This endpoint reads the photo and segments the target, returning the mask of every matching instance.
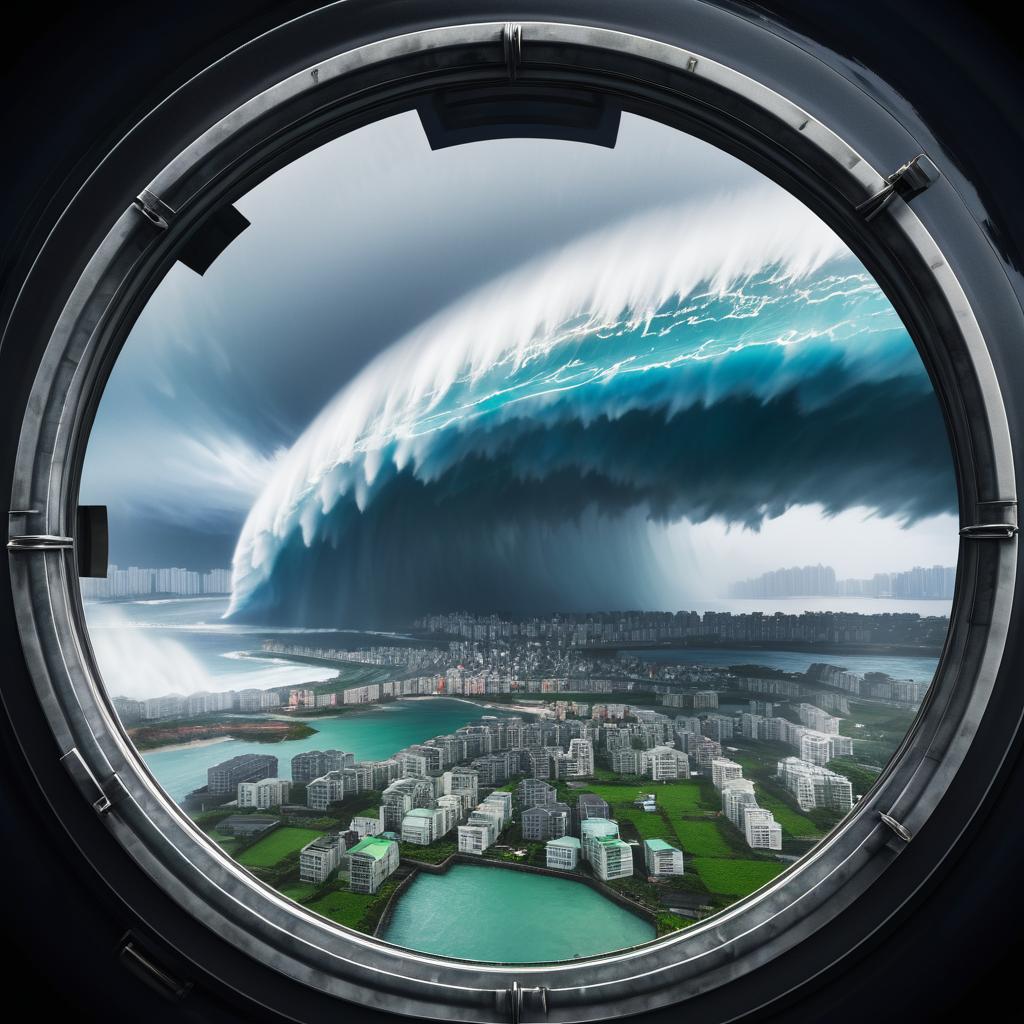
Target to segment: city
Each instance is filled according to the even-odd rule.
[[[208,765],[204,779],[179,800],[213,842],[260,878],[311,911],[349,927],[417,948],[434,948],[440,937],[422,935],[416,908],[423,886],[472,876],[476,867],[502,868],[579,884],[629,916],[608,948],[669,933],[711,915],[770,881],[818,842],[855,805],[888,759],[927,692],[927,681],[850,670],[838,659],[810,662],[801,674],[753,664],[734,666],[646,662],[627,647],[616,659],[589,651],[588,637],[607,642],[607,633],[582,633],[573,616],[559,616],[544,625],[468,616],[429,617],[417,625],[422,635],[474,636],[426,647],[411,639],[344,650],[266,639],[252,655],[330,664],[337,676],[305,686],[112,700],[122,722],[141,749],[183,758],[228,735],[250,749]],[[477,707],[475,720],[372,759],[321,744],[319,729],[388,707],[422,705],[423,701]],[[593,616],[590,621],[614,625],[620,644],[661,639],[677,617],[658,633],[651,616]],[[285,762],[270,751],[276,744],[302,747]],[[904,636],[927,636],[921,620],[903,624]]]

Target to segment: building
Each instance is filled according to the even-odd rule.
[[[752,848],[757,849],[782,850],[782,832],[781,827],[775,820],[771,811],[752,805],[748,805],[743,808],[744,831],[747,843]]]
[[[721,791],[723,811],[728,819],[738,828],[742,830],[744,826],[743,809],[750,805],[757,806],[753,781],[742,779],[734,779],[725,783]]]
[[[571,808],[566,803],[554,802],[529,808],[522,813],[521,820],[523,839],[543,841],[560,838],[568,834],[571,829]]]
[[[711,776],[713,784],[716,789],[721,790],[726,783],[735,779],[742,778],[742,766],[728,758],[717,757],[711,760]]]
[[[631,748],[612,749],[611,756],[611,764],[613,771],[625,775],[640,775],[640,752]]]
[[[632,847],[620,839],[610,835],[600,835],[590,839],[590,862],[595,874],[603,881],[632,876],[633,872],[633,862]]]
[[[649,839],[644,841],[644,859],[647,872],[649,876],[678,875],[684,874],[684,861],[682,852],[661,839]]]
[[[593,745],[589,740],[581,739],[572,739],[569,744],[568,755],[576,768],[569,773],[578,777],[592,777],[594,773],[594,754]]]
[[[306,788],[307,806],[312,809],[319,810],[326,810],[330,804],[344,800],[346,795],[356,791],[357,784],[354,770],[350,769],[346,771],[338,770],[329,771],[323,776],[315,779],[308,783]]]
[[[460,795],[463,799],[463,808],[467,811],[478,802],[479,775],[476,770],[466,767],[456,767],[443,774],[443,786],[445,795]]]
[[[516,788],[515,795],[518,806],[522,808],[534,808],[542,805],[556,802],[557,797],[555,788],[541,779],[527,778],[520,782]]]
[[[237,803],[239,808],[255,808],[259,810],[265,810],[271,807],[279,807],[288,801],[291,784],[289,780],[274,778],[266,778],[258,781],[239,783],[237,791]]]
[[[226,817],[217,823],[217,831],[221,833],[242,839],[248,839],[267,832],[280,825],[280,819],[271,816],[255,814],[236,814]]]
[[[577,800],[574,817],[574,833],[582,836],[581,827],[582,822],[589,818],[607,819],[610,814],[610,807],[608,803],[596,794],[590,793],[581,793]]]
[[[299,859],[300,881],[317,885],[325,883],[331,874],[339,865],[346,848],[343,833],[328,833],[314,840],[301,849]]]
[[[379,837],[366,837],[349,850],[350,890],[370,894],[376,893],[383,882],[395,871],[399,863],[399,851],[397,842]]]
[[[401,836],[402,841],[419,845],[428,845],[443,836],[446,831],[444,827],[446,816],[445,811],[440,808],[414,808],[405,815],[402,822]]]
[[[487,825],[466,824],[458,826],[458,852],[480,855],[493,843],[491,826]]]
[[[584,859],[589,860],[591,856],[591,847],[594,840],[600,837],[619,837],[619,827],[616,821],[604,818],[587,818],[581,824],[581,851]]]
[[[688,754],[666,745],[659,745],[651,749],[638,752],[640,773],[654,781],[664,781],[680,779],[686,779],[690,778],[689,759]]]
[[[831,758],[831,743],[828,735],[811,732],[807,732],[801,736],[799,745],[800,753],[800,759],[816,765],[825,766]]]
[[[236,794],[239,783],[259,780],[278,776],[278,761],[277,756],[249,753],[242,754],[210,767],[207,772],[207,787],[210,795],[221,795]]]
[[[777,774],[785,786],[794,794],[801,809],[806,811],[819,806],[847,813],[852,807],[852,786],[849,779],[822,766],[794,757],[788,757],[777,763]]]
[[[383,830],[378,817],[356,816],[351,819],[350,826],[350,830],[356,833],[360,839],[370,836],[380,835]]]
[[[545,848],[546,852],[546,867],[561,870],[574,870],[578,864],[581,846],[580,840],[573,836],[564,836],[548,841]]]
[[[331,771],[354,768],[355,764],[354,754],[338,750],[331,750],[323,751],[316,750],[299,753],[291,759],[291,774],[293,782],[308,782],[320,777]]]

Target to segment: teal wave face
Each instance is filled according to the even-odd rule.
[[[675,269],[669,274],[648,252],[632,255],[619,235],[577,247],[475,295],[385,353],[331,403],[298,441],[251,512],[236,550],[232,615],[316,624],[391,625],[443,607],[510,611],[651,606],[656,555],[649,542],[650,524],[720,519],[752,528],[796,505],[820,505],[828,515],[858,505],[908,522],[955,507],[951,467],[939,409],[913,343],[880,289],[833,236],[817,238],[802,221],[789,236],[777,226],[739,264],[721,239],[717,253],[661,254]]]

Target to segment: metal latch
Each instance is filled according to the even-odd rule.
[[[162,230],[166,230],[169,226],[169,222],[175,217],[175,211],[147,189],[143,189],[133,202],[133,206],[139,210],[149,221]]]
[[[85,762],[77,748],[73,748],[60,758],[60,762],[64,765],[82,792],[99,814],[104,814],[127,795],[127,790],[117,774],[113,774],[101,784]]]
[[[864,216],[865,221],[870,221],[886,208],[897,194],[907,202],[925,190],[940,178],[940,173],[935,164],[924,154],[919,154],[887,177],[885,186],[878,192],[857,206],[856,211]]]
[[[1011,540],[1018,534],[1017,513],[1017,501],[1012,499],[977,502],[975,523],[962,527],[959,532],[962,537],[981,540]]]
[[[521,1024],[523,1009],[528,996],[533,1004],[545,1018],[548,1012],[547,989],[542,987],[530,989],[525,989],[519,985],[518,981],[514,981],[511,988],[506,991],[506,1000],[511,1024]]]
[[[59,535],[39,534],[12,535],[7,544],[7,549],[11,551],[28,551],[62,549],[69,549],[74,547],[73,538]]]
[[[517,23],[506,23],[503,28],[502,39],[506,68],[508,76],[512,81],[518,77],[518,71],[522,61],[522,26]]]
[[[909,843],[913,837],[911,831],[895,818],[887,813],[879,812],[880,819],[891,831],[905,843]]]

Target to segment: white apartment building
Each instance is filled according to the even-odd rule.
[[[661,745],[648,750],[639,751],[640,774],[650,777],[654,781],[660,781],[680,779],[686,779],[690,778],[689,758],[686,753],[666,745]]]
[[[368,837],[358,842],[349,852],[350,887],[352,891],[371,894],[376,892],[389,875],[399,866],[399,851],[397,842],[379,837]]]
[[[721,757],[712,758],[710,763],[712,783],[716,789],[721,790],[726,783],[733,780],[742,778],[743,769],[741,765],[727,758]]]
[[[620,839],[609,835],[596,836],[590,840],[590,857],[591,865],[597,877],[604,881],[631,876],[633,872],[633,856],[631,846]]]
[[[800,759],[821,766],[826,765],[830,759],[831,746],[830,737],[824,734],[809,732],[801,736],[799,745]]]
[[[546,867],[561,870],[574,870],[578,864],[581,848],[581,843],[579,839],[573,836],[565,836],[547,841],[545,848],[546,852]]]
[[[260,810],[264,810],[287,803],[290,791],[291,781],[277,778],[268,778],[257,781],[239,783],[237,791],[237,804],[239,808],[256,808]]]
[[[743,808],[744,831],[747,844],[755,849],[782,850],[782,832],[781,827],[775,820],[771,811],[752,805],[748,805]]]
[[[360,839],[370,836],[375,836],[381,834],[384,830],[378,817],[357,816],[352,818],[349,827],[351,831],[355,831]]]
[[[446,815],[444,810],[440,808],[414,808],[403,817],[401,832],[402,841],[419,845],[428,845],[441,837],[444,833],[444,827]]]
[[[468,824],[458,826],[458,852],[479,855],[492,844],[492,828],[488,825],[481,825]]]
[[[852,808],[852,785],[847,778],[819,765],[794,757],[788,757],[777,763],[778,777],[794,795],[801,809],[808,810],[818,807],[834,809],[845,813]]]
[[[339,865],[345,850],[345,841],[340,833],[328,833],[314,840],[301,849],[299,861],[300,865],[300,881],[318,885],[325,883],[330,875]]]
[[[649,839],[644,842],[644,854],[646,870],[649,876],[680,875],[684,873],[684,860],[682,852],[661,839]]]
[[[591,857],[591,848],[594,841],[599,838],[606,837],[619,838],[619,827],[616,821],[604,818],[593,817],[584,819],[580,822],[581,838],[581,850],[583,858],[588,861]]]
[[[721,791],[723,811],[728,819],[739,829],[744,829],[743,808],[749,805],[757,806],[753,782],[745,779],[735,779],[726,783]]]
[[[594,773],[594,752],[593,745],[589,740],[581,739],[572,739],[569,744],[568,755],[571,760],[575,762],[575,770],[573,774],[580,777],[591,777]]]

